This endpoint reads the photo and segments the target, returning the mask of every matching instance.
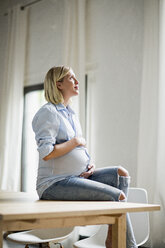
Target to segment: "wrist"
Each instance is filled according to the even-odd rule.
[[[73,144],[75,147],[80,145],[79,139],[76,137],[75,136],[72,140]]]

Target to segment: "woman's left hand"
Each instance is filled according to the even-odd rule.
[[[87,178],[93,174],[95,169],[95,165],[94,164],[90,164],[89,166],[88,164],[88,171],[84,172],[80,174],[80,177],[83,177],[87,179]]]

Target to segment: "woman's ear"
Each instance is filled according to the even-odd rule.
[[[58,81],[57,80],[56,85],[58,89],[62,89],[62,82]]]

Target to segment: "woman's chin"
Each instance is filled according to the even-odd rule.
[[[78,95],[79,95],[79,91],[77,89],[75,92],[75,96]]]

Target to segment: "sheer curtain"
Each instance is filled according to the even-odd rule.
[[[0,167],[1,171],[0,176],[0,190],[12,190],[16,191],[20,189],[21,150],[22,125],[23,103],[23,89],[24,77],[25,55],[26,49],[25,44],[26,44],[27,10],[21,11],[19,6],[15,6],[14,8],[8,11],[8,37],[5,60],[5,69],[4,73],[3,82],[1,82],[0,101]]]
[[[79,101],[78,98],[73,98],[75,109],[79,114],[80,120],[82,127],[84,133],[85,131],[85,16],[86,0],[65,0],[64,3],[65,12],[64,17],[65,17],[64,26],[64,32],[63,41],[64,43],[63,48],[64,46],[63,55],[63,63],[72,67],[80,83],[79,88],[80,86],[80,90]]]
[[[157,170],[156,175],[156,181],[155,185],[156,187],[154,192],[155,194],[155,202],[158,202],[161,206],[161,212],[159,213],[154,213],[153,216],[153,222],[151,223],[154,223],[153,228],[153,247],[156,248],[158,247],[161,248],[165,247],[165,191],[164,193],[165,185],[165,69],[164,71],[165,65],[165,1],[161,0],[159,8],[160,12],[159,27],[160,32],[159,33],[159,75],[158,98],[158,121],[157,144],[157,155],[156,166]]]
[[[147,189],[150,202],[161,204],[161,211],[150,214],[151,232],[150,239],[152,247],[157,248],[157,247],[161,248],[165,247],[165,233],[164,229],[165,223],[165,196],[164,192],[165,184],[165,114],[165,71],[164,73],[165,60],[165,4],[164,0],[160,1],[154,0],[145,0],[145,10],[144,14],[145,18],[144,35],[144,48],[143,71],[141,94],[141,101],[140,124],[139,132],[138,167],[137,183],[139,187],[143,187]]]

